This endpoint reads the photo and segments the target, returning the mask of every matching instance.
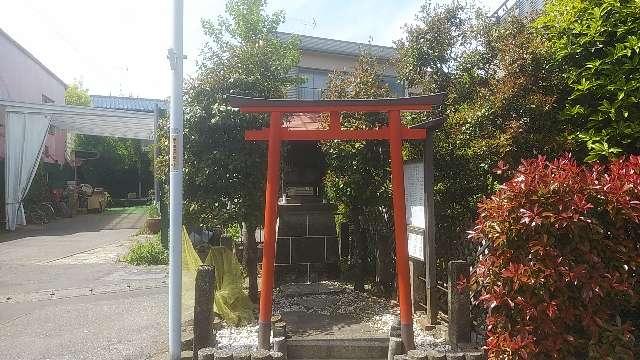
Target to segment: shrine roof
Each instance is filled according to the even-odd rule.
[[[242,111],[247,112],[292,112],[299,113],[308,112],[313,113],[337,111],[338,112],[378,112],[394,110],[407,111],[422,111],[431,110],[433,106],[439,106],[445,97],[445,93],[438,93],[429,95],[395,98],[365,99],[342,99],[320,100],[276,99],[251,98],[232,95],[227,96],[229,105]]]

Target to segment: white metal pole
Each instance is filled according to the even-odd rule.
[[[169,50],[169,58],[173,72],[172,81],[172,92],[170,106],[170,178],[169,201],[169,255],[170,259],[169,270],[169,360],[177,360],[181,359],[181,286],[182,268],[181,249],[183,186],[183,0],[173,0],[174,11],[173,28],[173,48]]]

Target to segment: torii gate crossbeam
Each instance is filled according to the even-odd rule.
[[[423,96],[388,99],[337,100],[282,100],[258,99],[234,96],[228,96],[229,105],[248,113],[270,113],[270,123],[269,128],[245,132],[245,139],[268,141],[268,155],[264,226],[264,238],[261,280],[259,325],[259,348],[270,349],[270,342],[273,286],[274,282],[275,250],[278,192],[280,169],[280,151],[282,141],[363,140],[389,140],[390,149],[396,254],[396,267],[402,338],[406,350],[414,349],[413,323],[407,235],[402,148],[402,140],[426,139],[428,129],[410,129],[401,124],[400,111],[428,111],[442,102],[444,94]],[[340,123],[341,115],[345,112],[384,112],[388,114],[389,126],[377,129],[357,130],[342,129]],[[329,125],[327,130],[290,130],[282,126],[282,116],[286,113],[329,113]]]

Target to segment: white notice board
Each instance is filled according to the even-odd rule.
[[[406,203],[406,224],[425,229],[424,211],[424,164],[421,162],[413,162],[404,164],[405,205]]]
[[[424,233],[423,229],[414,227],[409,225],[407,230],[408,252],[410,257],[424,261]]]

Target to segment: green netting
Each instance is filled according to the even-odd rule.
[[[228,325],[238,326],[253,320],[253,304],[243,290],[244,279],[240,265],[231,250],[224,247],[214,247],[210,249],[208,255],[203,263],[193,247],[185,229],[183,229],[182,236],[182,311],[183,319],[189,319],[193,317],[194,299],[195,279],[197,268],[202,264],[214,266],[215,270],[216,285],[214,301],[214,310]]]

